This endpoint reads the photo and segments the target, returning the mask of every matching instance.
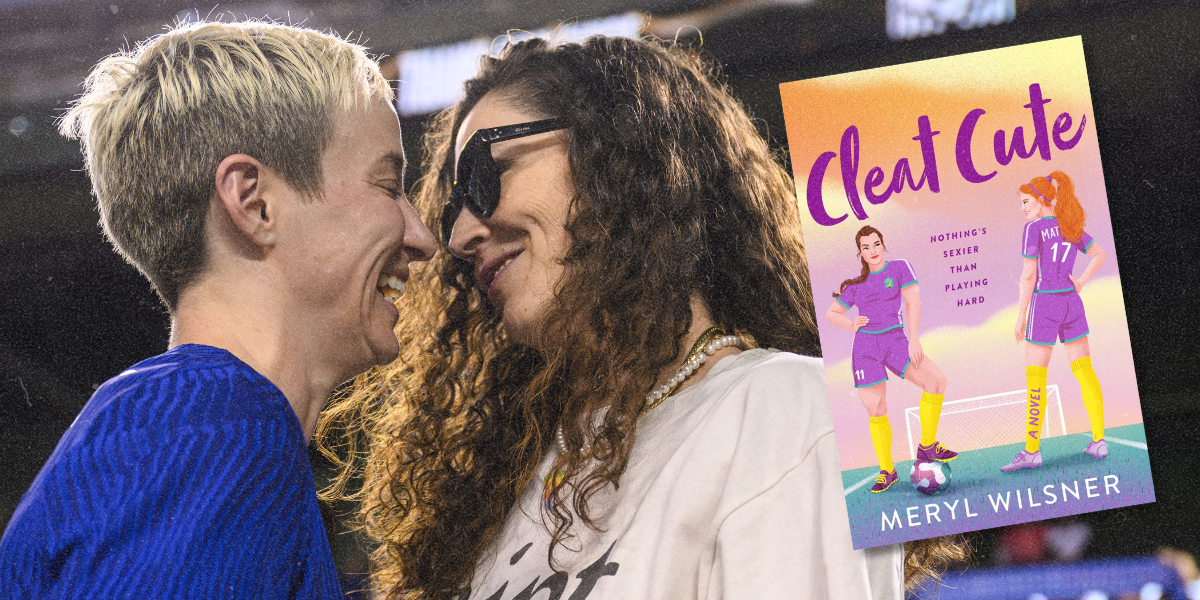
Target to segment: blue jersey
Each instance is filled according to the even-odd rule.
[[[100,387],[65,434],[17,508],[0,541],[0,598],[343,598],[317,502],[304,433],[290,404],[277,387],[226,351],[206,346],[184,345],[135,365]]]
[[[1037,260],[1037,280],[1034,290],[1038,293],[1049,293],[1073,291],[1075,287],[1069,278],[1074,267],[1077,252],[1087,253],[1094,239],[1084,231],[1079,242],[1070,242],[1064,239],[1056,217],[1043,217],[1026,223],[1023,234],[1023,257]]]
[[[859,316],[868,316],[869,322],[857,331],[863,333],[876,334],[902,327],[900,312],[902,301],[901,289],[918,283],[913,269],[905,259],[889,260],[877,271],[869,272],[868,277],[861,283],[848,285],[836,299],[847,309],[857,305]]]

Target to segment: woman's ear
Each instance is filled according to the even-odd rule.
[[[236,228],[253,244],[261,246],[271,245],[274,241],[275,228],[274,217],[275,206],[273,200],[264,192],[263,177],[268,175],[266,167],[256,159],[244,154],[236,154],[227,157],[219,163],[215,175],[216,193],[222,207]]]

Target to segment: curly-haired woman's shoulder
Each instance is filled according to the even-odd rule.
[[[832,420],[823,366],[821,359],[770,349],[752,349],[721,362],[719,372],[711,375],[717,404],[713,416],[718,421],[727,423],[734,418],[740,423],[742,437],[752,436],[765,445],[780,443],[805,453],[822,437],[832,432]]]

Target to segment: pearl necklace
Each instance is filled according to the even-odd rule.
[[[702,365],[708,357],[728,346],[735,346],[745,349],[746,343],[742,337],[735,335],[723,335],[723,330],[714,326],[703,333],[689,352],[683,364],[667,382],[646,396],[644,405],[638,414],[639,418],[660,404],[674,392],[676,388]],[[567,455],[568,451],[561,423],[557,427],[555,438],[557,446],[561,454]],[[585,443],[580,452],[585,454],[590,450],[591,445]]]

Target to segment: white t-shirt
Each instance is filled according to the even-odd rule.
[[[821,360],[773,350],[755,349],[721,359],[702,381],[671,397],[639,420],[630,460],[616,490],[609,486],[595,495],[589,505],[600,532],[586,527],[576,518],[573,538],[555,549],[553,569],[546,558],[551,536],[541,521],[543,483],[555,451],[542,460],[537,477],[520,497],[518,510],[511,511],[495,546],[481,557],[468,598],[482,600],[717,599],[898,599],[902,597],[902,551],[899,544],[865,552],[853,550]]]

